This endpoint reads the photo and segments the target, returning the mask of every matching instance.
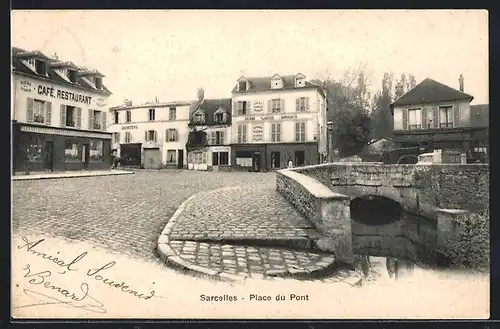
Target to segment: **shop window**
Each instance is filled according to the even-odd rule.
[[[167,161],[165,161],[169,164],[175,164],[176,162],[176,150],[167,150]]]
[[[280,152],[271,152],[271,167],[274,168],[280,168]]]
[[[234,163],[238,166],[245,167],[252,167],[252,152],[248,151],[237,151],[235,155],[235,159],[236,163]]]
[[[27,141],[26,146],[27,147],[26,151],[27,161],[30,162],[39,162],[43,161],[42,155],[43,153],[43,143],[41,138],[37,136],[30,136]]]
[[[212,155],[212,165],[216,166],[219,165],[228,165],[229,163],[229,153],[227,152],[213,152]]]
[[[101,140],[92,140],[90,141],[89,150],[89,159],[92,161],[98,162],[102,162],[103,160],[103,141]]]
[[[67,140],[66,142],[65,151],[65,161],[68,162],[79,162],[81,158],[81,151],[79,145],[76,141]]]

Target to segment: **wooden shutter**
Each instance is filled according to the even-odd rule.
[[[107,112],[103,111],[102,110],[102,115],[101,122],[102,120],[102,125],[101,129],[104,131],[106,131],[107,116]]]
[[[165,134],[165,141],[168,142],[169,140],[169,129],[166,129]]]
[[[455,104],[453,107],[453,111],[454,125],[452,126],[456,127],[459,127],[460,125],[460,109],[459,104]]]
[[[51,102],[47,102],[45,103],[46,107],[46,114],[45,123],[49,125],[51,124],[51,118],[52,106]]]
[[[224,144],[225,142],[225,133],[224,131],[220,131],[220,140],[221,144]]]
[[[402,121],[403,129],[406,130],[408,129],[408,109],[402,109]]]
[[[60,126],[64,127],[66,124],[66,106],[64,105],[60,105]]]
[[[233,115],[237,115],[238,113],[238,104],[237,102],[233,102],[232,107],[233,107],[232,112],[233,110]]]
[[[269,100],[268,101],[268,113],[272,113],[272,105],[273,107],[272,99],[271,99]]]
[[[421,107],[421,114],[422,120],[421,118],[422,125],[422,129],[427,129],[427,110],[424,106],[422,109]]]
[[[145,141],[148,141],[148,132],[146,129],[145,134]]]
[[[155,129],[153,132],[153,139],[156,143],[157,141],[157,132]]]
[[[252,110],[251,105],[252,107],[252,103],[251,101],[247,101],[247,112],[245,113],[250,114]]]
[[[436,106],[435,106],[432,108],[433,112],[433,126],[434,128],[438,128],[439,126],[439,108]]]
[[[296,100],[296,112],[299,112],[300,110],[300,97],[297,97]]]
[[[305,100],[305,110],[308,111],[309,111],[309,104],[310,106],[309,101],[309,97],[306,97]]]
[[[76,108],[76,126],[77,128],[81,128],[81,122],[82,108]]]
[[[89,130],[93,129],[93,111],[92,109],[88,109],[88,128]]]
[[[27,98],[26,117],[27,122],[33,122],[34,118],[33,108],[34,104],[34,100],[31,98]]]
[[[285,99],[280,99],[280,113],[284,113],[286,112],[285,109]]]

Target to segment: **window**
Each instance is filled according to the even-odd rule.
[[[176,150],[167,150],[167,160],[166,162],[170,164],[176,163]]]
[[[114,134],[113,132],[113,139],[112,137],[113,143],[120,143],[120,134],[119,132],[115,132]]]
[[[410,130],[417,129],[421,129],[422,127],[422,118],[421,109],[409,109],[408,112],[408,127]]]
[[[177,137],[177,130],[175,129],[167,129],[166,132],[166,141],[169,142],[176,142],[178,138]]]
[[[66,140],[65,153],[65,161],[68,162],[80,162],[81,154],[80,148],[79,144],[75,141],[70,140]]]
[[[281,88],[282,86],[282,79],[278,77],[279,78],[276,78],[272,79],[271,83],[271,87],[272,89]]]
[[[299,112],[304,112],[309,110],[308,97],[301,97],[297,98],[297,106],[296,111]]]
[[[42,158],[43,146],[42,139],[39,137],[34,135],[30,135],[26,142],[26,148],[27,146],[26,153],[27,161],[30,162],[40,162],[44,159]]]
[[[126,123],[130,123],[131,121],[131,111],[127,110],[126,113]]]
[[[71,106],[66,106],[66,123],[65,125],[69,127],[75,127],[76,125],[75,119],[76,115],[75,107]]]
[[[193,118],[194,123],[201,124],[205,123],[205,115],[202,111],[198,111],[194,113]]]
[[[271,167],[274,168],[280,168],[280,152],[271,152]]]
[[[235,164],[236,166],[247,167],[252,167],[252,152],[246,151],[236,151],[235,155],[235,159],[236,163]]]
[[[442,128],[452,128],[453,126],[453,110],[452,112],[453,107],[451,106],[448,106],[444,107],[439,107],[439,127]]]
[[[103,141],[101,140],[90,140],[89,151],[89,158],[91,161],[98,162],[102,162],[103,160]]]
[[[102,89],[103,85],[102,87],[102,78],[100,77],[95,77],[95,85],[97,89]]]
[[[169,120],[176,120],[176,107],[170,107],[169,110]]]
[[[299,122],[295,123],[295,136],[296,134],[295,140],[298,142],[305,142],[306,138],[306,133],[305,129],[306,127],[305,122]]]
[[[213,131],[210,133],[210,137],[209,144],[212,145],[223,145],[224,143],[224,138],[225,136],[224,131]]]
[[[155,109],[149,109],[149,121],[154,121],[155,119]]]
[[[213,152],[212,155],[212,165],[216,166],[219,165],[228,165],[229,163],[229,153],[227,152]]]
[[[154,141],[158,140],[156,138],[156,131],[152,130],[148,130],[147,132],[146,130],[145,139],[147,141]]]
[[[239,101],[237,104],[237,114],[240,115],[246,115],[247,113],[247,101]]]
[[[47,63],[44,62],[39,60],[35,60],[35,67],[37,74],[42,75],[46,75],[47,73]]]
[[[238,91],[245,91],[246,89],[246,81],[242,81],[238,82]]]
[[[76,83],[77,81],[77,72],[73,70],[68,70],[68,77],[71,82]]]
[[[102,129],[105,128],[101,126],[101,115],[102,115],[101,111],[94,110],[93,115],[93,129]]]
[[[132,139],[131,132],[125,132],[125,143],[130,143]]]
[[[271,124],[271,141],[274,142],[280,142],[281,140],[281,124],[279,123],[275,123]]]
[[[246,143],[247,141],[247,125],[238,125],[237,130],[237,139],[238,143]]]
[[[281,100],[279,99],[272,99],[272,113],[280,113],[281,111]]]
[[[114,123],[117,124],[119,123],[119,113],[118,111],[114,111]]]
[[[34,100],[33,105],[33,118],[34,122],[40,123],[44,123],[45,122],[44,111],[45,103],[42,101],[38,100]]]
[[[225,110],[221,108],[219,108],[214,114],[214,122],[217,123],[225,123],[227,120],[227,114]]]
[[[303,87],[305,84],[305,79],[303,78],[296,78],[296,87]]]
[[[475,147],[474,150],[476,152],[487,154],[487,147]]]

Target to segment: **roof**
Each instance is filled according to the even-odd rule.
[[[214,122],[214,115],[216,111],[220,108],[224,109],[228,115],[228,119],[226,124],[231,124],[232,103],[230,98],[226,98],[224,99],[204,99],[201,103],[197,102],[190,111],[190,116],[195,112],[200,109],[205,113],[205,121],[204,126],[220,125]]]
[[[476,105],[470,105],[471,126],[474,127],[488,127],[489,125],[489,104],[480,104]]]
[[[473,101],[473,96],[452,88],[434,80],[427,78],[419,84],[395,101],[390,107],[405,105],[421,104],[436,103],[448,101],[465,100]]]
[[[109,95],[113,93],[103,85],[101,90],[97,89],[91,84],[90,84],[78,74],[76,83],[69,82],[56,73],[55,69],[62,66],[71,67],[80,71],[80,68],[71,62],[61,62],[57,60],[49,58],[38,51],[30,52],[20,48],[12,47],[12,69],[14,73],[17,73],[30,76],[34,78],[41,79],[50,80],[57,83],[67,85],[73,87],[78,87],[95,92]],[[26,56],[35,56],[40,59],[40,53],[44,57],[49,64],[47,68],[47,72],[48,76],[40,76],[27,66],[25,65],[21,59],[26,58]]]
[[[110,107],[109,110],[129,110],[143,108],[151,108],[166,107],[183,106],[187,106],[192,104],[196,102],[197,101],[174,101],[170,102],[164,102],[154,103],[135,105],[129,106],[125,105],[121,105]]]
[[[233,88],[232,93],[241,93],[258,92],[275,90],[277,89],[271,89],[271,78],[277,75],[275,74],[271,77],[241,77],[237,80],[241,80],[243,78],[250,82],[250,89],[243,91],[238,91],[236,86]],[[303,89],[312,88],[320,90],[321,94],[323,92],[319,86],[310,82],[306,81],[305,86],[301,87],[295,87],[295,80],[294,80],[297,75],[287,75],[281,76],[283,79],[283,87],[278,90],[284,90]],[[300,75],[304,76],[303,74]]]

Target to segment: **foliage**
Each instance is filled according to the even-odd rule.
[[[467,218],[464,224],[461,225],[460,230],[460,238],[455,247],[453,248],[456,253],[453,258],[453,262],[455,266],[463,268],[468,268],[480,271],[488,271],[490,264],[490,243],[489,239],[490,235],[490,230],[489,225],[490,221],[489,210],[487,209],[479,213],[471,213]]]
[[[340,157],[352,156],[358,154],[371,139],[371,121],[369,113],[370,100],[371,96],[367,89],[369,81],[365,73],[366,67],[362,65],[359,67],[345,71],[341,79],[335,80],[328,75],[320,79],[312,81],[322,87],[326,94],[328,105],[328,120],[333,122],[332,136],[333,148],[338,148]]]
[[[192,127],[188,135],[188,139],[186,144],[186,148],[187,152],[189,152],[196,149],[204,148],[208,145],[208,140],[207,136],[206,129],[201,129],[194,127]]]

